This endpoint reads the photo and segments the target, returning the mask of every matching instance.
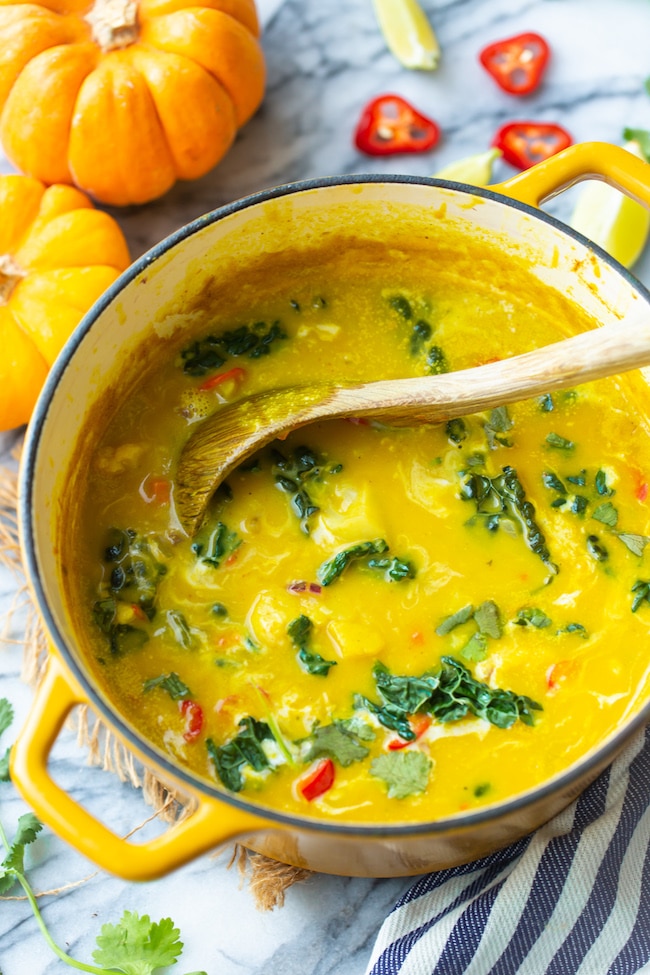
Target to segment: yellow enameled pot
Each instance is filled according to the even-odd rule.
[[[31,586],[51,642],[50,660],[30,713],[12,752],[12,779],[41,820],[102,868],[129,879],[154,878],[219,845],[236,840],[277,860],[318,871],[357,876],[395,876],[416,874],[470,861],[528,834],[567,805],[607,764],[650,715],[650,702],[584,758],[542,786],[504,802],[422,824],[369,826],[311,820],[283,813],[271,813],[192,774],[147,742],[107,699],[90,672],[65,606],[58,542],[63,498],[79,445],[93,435],[88,419],[99,398],[122,371],[132,371],[151,334],[162,335],[182,325],[184,308],[208,289],[227,287],[228,274],[263,255],[282,254],[290,247],[315,247],[345,236],[391,243],[407,230],[412,241],[448,228],[525,260],[544,287],[564,293],[602,323],[623,318],[633,306],[650,305],[650,295],[626,270],[575,232],[537,209],[540,203],[583,178],[602,178],[650,207],[650,166],[621,149],[606,144],[577,145],[502,184],[483,189],[433,178],[354,176],[309,181],[265,191],[204,216],[162,242],[125,272],[85,317],[54,366],[28,429],[21,473],[20,512],[23,552]],[[122,743],[162,780],[193,799],[193,813],[152,841],[140,844],[124,841],[87,812],[51,778],[48,768],[49,753],[70,710],[88,702]]]

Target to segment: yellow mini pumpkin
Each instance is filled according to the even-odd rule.
[[[111,216],[94,208],[87,196],[72,187],[61,185],[46,187],[38,180],[22,175],[1,175],[0,180],[0,390],[0,430],[8,430],[27,422],[50,367],[70,334],[93,303],[130,263],[128,248],[122,232]]]
[[[0,0],[0,139],[6,154],[18,169],[47,183],[74,184],[101,202],[116,206],[144,203],[165,193],[177,179],[191,180],[206,174],[227,152],[239,128],[252,115],[262,100],[266,73],[254,0],[97,0],[90,4],[81,0],[44,0],[40,3],[17,3],[13,0]]]

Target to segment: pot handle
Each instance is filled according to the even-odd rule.
[[[27,719],[10,753],[11,780],[39,818],[63,839],[103,869],[126,880],[152,880],[166,874],[197,856],[233,839],[269,828],[268,822],[217,800],[194,794],[198,807],[179,823],[170,827],[161,835],[145,843],[133,843],[121,838],[86,810],[52,779],[48,771],[48,758],[64,722],[74,706],[89,703],[52,653]]]
[[[589,179],[599,179],[615,187],[650,209],[650,165],[621,147],[607,143],[585,142],[570,147],[499,184],[491,184],[489,189],[499,192],[511,198],[535,207],[581,181]]]

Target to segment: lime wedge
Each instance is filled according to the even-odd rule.
[[[388,47],[401,64],[408,68],[426,70],[436,70],[440,57],[440,47],[436,36],[426,15],[416,0],[374,0],[376,16]]]
[[[582,190],[568,224],[600,246],[624,266],[631,267],[642,253],[650,231],[650,211],[615,188],[601,181],[588,181]],[[637,142],[629,140],[623,148],[642,159],[646,159]]]
[[[433,175],[438,178],[452,180],[478,186],[488,185],[491,180],[493,162],[502,155],[500,150],[494,147],[485,152],[466,157],[448,165]]]

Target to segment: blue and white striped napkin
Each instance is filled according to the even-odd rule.
[[[622,754],[572,805],[531,836],[481,860],[421,877],[404,895],[381,928],[366,975],[635,975],[642,972],[650,975],[650,739],[649,728],[633,739]]]

